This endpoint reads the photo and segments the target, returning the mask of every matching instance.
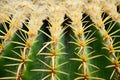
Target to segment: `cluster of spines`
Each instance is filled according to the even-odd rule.
[[[14,36],[15,32],[16,34],[19,38],[20,40],[21,38],[22,42],[11,41],[13,43],[21,45],[14,48],[20,48],[20,53],[19,53],[15,51],[11,51],[14,53],[21,58],[19,59],[6,56],[2,56],[2,58],[4,58],[15,61],[18,61],[18,63],[14,64],[7,64],[4,66],[18,66],[18,68],[16,72],[10,70],[6,70],[6,71],[11,73],[15,75],[15,77],[4,77],[0,79],[11,79],[22,80],[23,71],[25,68],[25,63],[28,61],[32,61],[27,58],[27,57],[30,49],[32,45],[35,41],[35,39],[38,35],[38,32],[40,28],[42,25],[42,19],[43,21],[46,17],[44,13],[45,11],[45,7],[44,7],[42,12],[42,8],[40,12],[34,12],[36,11],[35,8],[33,9],[29,6],[31,5],[26,2],[26,1],[24,2],[22,3],[24,4],[20,4],[16,7],[20,7],[17,9],[15,10],[15,14],[11,14],[11,18],[9,15],[9,17],[3,14],[1,14],[1,18],[5,20],[6,21],[8,22],[2,24],[4,25],[3,26],[5,30],[5,32],[4,32],[1,30],[0,32],[5,35],[0,37],[4,38],[3,39],[2,43],[1,44],[1,48],[0,46],[1,51],[0,53],[4,53],[3,52],[5,45],[9,43],[13,36]],[[23,24],[27,27],[28,31],[22,29]],[[25,12],[24,8],[29,9],[30,9],[30,12]],[[19,12],[19,8],[23,8],[22,9],[21,12]],[[18,31],[19,29],[20,34],[17,34],[16,31]],[[9,24],[9,29],[6,24],[7,23]],[[38,15],[42,15],[42,17],[38,17]],[[24,21],[26,20],[29,20],[29,22]],[[31,19],[28,19],[28,17],[29,15],[30,16],[29,18]],[[6,3],[9,5],[9,4],[7,1]],[[33,11],[33,12],[31,11],[32,9]]]
[[[110,57],[108,57],[106,58],[112,62],[112,65],[105,66],[107,67],[105,68],[109,68],[113,67],[114,69],[110,77],[110,80],[111,80],[116,72],[119,76],[120,73],[119,68],[119,57],[115,55],[117,55],[119,51],[118,48],[119,50],[119,46],[115,47],[119,42],[116,42],[115,44],[114,40],[116,37],[120,37],[115,35],[115,34],[120,31],[120,29],[117,30],[111,33],[111,31],[115,25],[116,23],[116,22],[119,22],[119,13],[117,12],[117,8],[115,4],[116,1],[113,1],[109,0],[107,1],[103,1],[103,3],[101,7],[99,7],[97,7],[101,5],[100,4],[99,1],[96,1],[92,2],[92,4],[92,5],[94,5],[98,6],[96,7],[96,8],[92,6],[92,7],[93,8],[89,7],[86,7],[91,9],[87,9],[87,12],[86,12],[89,16],[90,14],[91,19],[95,22],[96,27],[100,32],[102,34],[105,47],[103,47],[103,48],[108,50],[109,52]],[[110,16],[107,16],[104,20],[102,17],[102,8],[103,10],[103,11],[109,15]],[[108,23],[109,25],[109,26],[106,31],[105,27]],[[110,20],[111,16],[112,18],[115,22],[114,22]],[[94,14],[94,16],[93,16],[91,12],[95,13]],[[107,6],[111,6],[113,8],[111,8]],[[112,4],[107,4],[110,3]],[[90,4],[91,4],[90,2],[89,4]],[[103,17],[105,17],[104,15]],[[98,18],[98,22],[97,20]],[[91,5],[89,5],[90,6],[91,6]],[[97,12],[94,12],[95,11]],[[112,12],[113,11],[115,12]]]
[[[66,53],[62,52],[61,53],[61,49],[64,47],[63,45],[60,41],[60,40],[63,36],[64,34],[64,30],[66,29],[62,28],[61,24],[63,23],[64,19],[64,14],[63,12],[65,11],[61,11],[64,9],[61,9],[62,5],[61,7],[59,3],[59,6],[55,5],[56,4],[50,3],[54,6],[50,8],[53,10],[50,10],[52,14],[51,13],[48,20],[47,21],[51,24],[48,26],[49,32],[50,30],[50,35],[41,30],[40,31],[50,38],[51,41],[45,43],[44,47],[42,48],[41,49],[38,53],[37,55],[44,55],[46,57],[51,59],[51,64],[49,65],[43,61],[39,59],[39,61],[43,63],[43,64],[49,68],[50,69],[33,69],[30,71],[37,71],[37,72],[39,71],[51,73],[47,75],[40,80],[45,80],[49,78],[50,76],[50,80],[54,80],[58,79],[56,80],[61,80],[57,74],[58,73],[66,75],[67,75],[69,74],[63,71],[59,70],[58,69],[58,68],[68,63],[67,61],[60,64],[58,64],[56,59],[60,56],[58,55],[62,55]],[[43,51],[46,47],[50,52],[48,53],[42,53],[42,49]],[[59,45],[62,45],[63,46],[62,48],[58,48]]]
[[[94,53],[94,51],[89,53],[88,51],[88,47],[89,48],[91,47],[89,46],[88,45],[96,40],[95,38],[90,38],[92,37],[94,33],[93,32],[90,36],[90,31],[88,31],[86,30],[94,24],[91,24],[87,26],[86,26],[88,22],[84,21],[85,18],[87,18],[87,16],[82,19],[83,14],[82,11],[83,13],[82,6],[83,8],[83,4],[80,0],[79,3],[80,1],[81,5],[72,5],[75,3],[69,4],[68,5],[68,6],[71,6],[67,9],[72,10],[72,12],[68,11],[67,10],[68,15],[72,21],[70,26],[72,27],[70,28],[72,28],[75,35],[75,36],[74,38],[71,34],[71,36],[74,40],[76,42],[70,42],[68,43],[72,43],[78,46],[76,49],[78,49],[78,51],[79,52],[75,53],[78,57],[79,58],[69,58],[72,60],[79,61],[80,63],[79,68],[78,66],[78,70],[81,70],[82,68],[82,73],[78,73],[74,72],[80,76],[74,79],[76,80],[80,80],[80,79],[84,80],[93,79],[101,79],[103,78],[92,77],[91,74],[97,71],[97,70],[93,72],[90,72],[88,66],[89,66],[99,69],[98,67],[90,63],[89,64],[89,60],[93,59],[97,57],[100,57],[100,55],[92,56],[94,57],[89,57],[90,55]],[[83,24],[83,23],[85,23],[84,27]],[[87,34],[87,36],[84,35]],[[78,8],[77,10],[75,9]]]
[[[0,23],[3,23],[3,27],[5,28],[5,32],[4,32],[1,30],[0,32],[5,35],[0,37],[4,39],[4,41],[2,41],[1,49],[2,47],[1,51],[5,49],[4,48],[5,44],[6,44],[10,41],[14,34],[14,32],[15,34],[17,30],[20,30],[28,34],[29,38],[28,36],[29,39],[25,41],[28,41],[28,44],[32,42],[33,42],[33,41],[38,35],[38,31],[42,25],[42,19],[43,21],[46,17],[45,11],[46,7],[44,5],[44,8],[42,8],[38,11],[37,9],[36,11],[36,6],[31,4],[33,3],[31,2],[24,1],[22,2],[17,1],[15,2],[19,4],[16,6],[14,5],[17,5],[13,2],[6,1],[5,4],[6,2],[6,7],[1,10],[1,11],[4,10],[8,10],[9,14],[3,13],[7,11],[2,11],[4,12],[0,14],[1,19],[3,22]],[[24,23],[28,29],[28,31],[23,30],[22,27]],[[9,24],[9,30],[6,25],[7,24],[4,24],[4,20],[7,23]],[[13,10],[13,13],[11,13],[10,14],[9,9],[10,7],[12,12]],[[26,23],[26,21],[27,20],[30,22]],[[27,46],[27,42],[26,45],[24,46]],[[27,9],[28,11],[25,10]],[[41,16],[38,15],[43,15]]]
[[[120,29],[117,30],[113,32],[110,32],[114,26],[115,26],[116,22],[110,22],[109,24],[111,25],[106,29],[108,30],[104,29],[104,31],[101,30],[103,34],[103,38],[105,47],[102,47],[107,50],[108,50],[109,54],[109,57],[105,56],[112,64],[105,67],[108,68],[114,68],[112,73],[111,74],[110,79],[112,79],[113,78],[115,74],[120,75],[119,61],[119,55],[118,57],[120,50],[119,52],[120,47],[118,46],[117,46],[119,42],[118,40],[118,42],[114,42],[115,40],[115,38],[120,37],[115,35],[115,34],[120,31]]]

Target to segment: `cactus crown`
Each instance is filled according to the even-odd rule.
[[[0,0],[0,67],[1,65],[0,74],[0,80],[119,80],[120,72],[120,67],[119,62],[120,58],[119,54],[120,50],[120,43],[119,39],[120,27],[120,0]]]

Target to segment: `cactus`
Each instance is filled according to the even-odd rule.
[[[120,80],[120,66],[119,62],[120,58],[119,54],[120,50],[120,43],[119,39],[120,35],[120,0],[0,0],[0,80]]]

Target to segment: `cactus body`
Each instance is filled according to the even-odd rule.
[[[119,52],[120,52],[120,13],[120,0],[75,0],[77,1],[71,0],[40,0],[42,1],[36,0],[1,0],[0,3],[0,80],[120,80],[120,63],[119,65],[120,58]]]

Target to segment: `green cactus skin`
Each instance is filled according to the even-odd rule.
[[[118,0],[75,0],[77,1],[71,0],[0,0],[0,80],[119,80],[120,78],[120,38],[120,1]]]

